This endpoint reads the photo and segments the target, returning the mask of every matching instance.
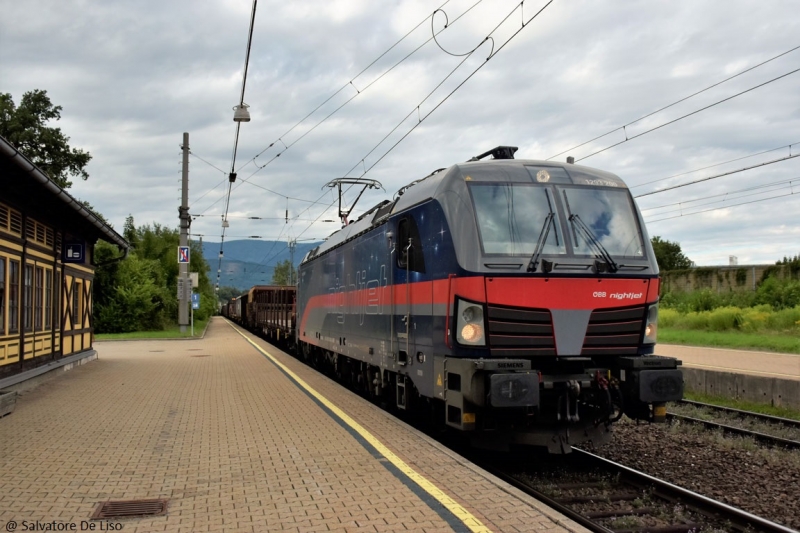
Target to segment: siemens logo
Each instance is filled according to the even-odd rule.
[[[510,362],[508,363],[500,362],[497,364],[497,368],[502,369],[521,369],[525,367],[524,363],[518,362]]]

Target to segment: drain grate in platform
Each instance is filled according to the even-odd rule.
[[[144,516],[157,516],[166,514],[168,500],[164,499],[151,499],[147,500],[109,501],[99,503],[91,517],[92,520],[114,518],[122,518]]]

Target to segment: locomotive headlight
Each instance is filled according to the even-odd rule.
[[[483,310],[482,306],[461,300],[458,300],[457,304],[456,321],[456,333],[457,341],[461,344],[476,346],[486,346],[485,334]]]
[[[658,316],[658,303],[649,306],[647,313],[645,329],[644,344],[656,344],[658,326],[657,328]]]
[[[460,332],[462,340],[468,343],[477,343],[481,341],[483,336],[483,332],[481,327],[473,323],[469,323],[464,325]]]

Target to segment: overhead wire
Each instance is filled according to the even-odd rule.
[[[722,206],[714,208],[683,214],[651,220],[647,220],[647,223],[650,224],[666,220],[669,220],[685,216],[689,216],[728,208],[751,204],[774,199],[790,196],[795,194],[793,187],[790,193],[770,197],[761,199],[753,200],[736,204]]]
[[[386,70],[360,90],[355,88],[354,81],[418,28],[433,15],[428,15],[394,44],[381,54],[347,83],[340,88],[281,136],[240,167],[237,172],[241,171],[246,165],[253,161],[278,142],[284,143],[284,149],[278,153],[262,165],[256,165],[257,169],[245,178],[240,179],[238,184],[232,188],[229,184],[229,191],[238,189],[243,183],[250,183],[251,178],[271,163],[330,118],[340,110],[405,61],[430,42],[432,37],[428,39]],[[296,139],[287,145],[282,139],[348,86],[352,86],[356,90],[356,94],[352,96]],[[457,17],[449,27],[480,4],[484,0],[478,0]],[[206,212],[219,202],[223,198],[219,198],[202,211]],[[451,0],[446,0],[438,9],[443,7]],[[266,189],[270,192],[282,196],[282,194]],[[443,28],[440,33],[448,28]]]
[[[195,154],[190,150],[188,154],[192,156],[203,162],[220,172],[227,177],[227,173],[223,170],[214,165],[208,161]],[[225,183],[226,179],[224,179],[200,196],[192,201],[192,203],[196,202],[200,200],[217,188],[221,185]]]
[[[277,142],[283,142],[281,139],[286,136],[332,99],[349,86],[354,86],[353,82],[398,45],[409,36],[425,22],[431,16],[429,15],[422,20],[402,37],[382,53],[339,89],[332,94],[304,117],[285,132],[250,160],[246,164],[260,156]],[[440,9],[451,1],[447,0],[437,9]],[[483,0],[479,0],[473,7],[482,1]],[[361,92],[356,89],[357,93]]]
[[[763,189],[769,189],[776,190],[789,187],[793,188],[792,183],[797,182],[800,178],[796,177],[753,186],[738,190],[715,194],[689,200],[684,200],[658,206],[639,209],[644,214],[645,212],[678,207],[678,209],[674,209],[656,214],[650,214],[645,216],[660,216],[670,212],[679,211],[685,207],[689,208],[693,208],[705,205],[710,205],[743,193],[760,194],[764,193]],[[700,202],[714,198],[720,198],[724,196],[723,200],[715,200],[703,204],[691,205]],[[753,191],[762,191],[758,192],[753,193]]]
[[[352,82],[367,70],[365,69],[342,88],[344,88],[350,85],[356,90],[356,94],[353,95],[292,142],[287,144],[280,138],[272,143],[253,158],[243,165],[240,170],[250,163],[279,141],[284,144],[284,149],[279,152],[262,165],[257,165],[257,169],[245,178],[243,178],[234,190],[244,183],[251,183],[251,178],[270,164],[329,119],[344,107],[408,59],[431,41],[433,38],[432,36],[370,82],[360,90],[355,87]],[[468,13],[484,0],[478,0],[462,13],[449,25],[438,32],[440,33],[457,22],[461,18]],[[433,17],[433,14],[427,17],[416,26],[399,41],[393,45],[390,49],[398,44],[429,18]],[[378,59],[386,54],[388,50],[386,51]],[[334,94],[338,94],[343,89],[341,89]],[[306,116],[307,119],[314,112]],[[376,59],[370,66],[378,60]],[[299,123],[289,130],[299,125]],[[323,102],[317,109],[323,105]]]
[[[490,55],[426,114],[424,116],[420,115],[417,123],[413,126],[367,169],[364,163],[365,171],[356,179],[361,179],[379,163],[424,121],[431,115],[446,101],[496,55],[531,22],[541,14],[555,0],[550,0],[526,21],[522,19],[521,27],[507,39],[503,43],[498,49],[494,51],[494,43]],[[490,36],[500,28],[517,9],[521,9],[524,4],[524,0],[511,11],[495,27],[457,66],[407,115],[395,127],[368,152],[346,175],[353,171],[359,164],[363,164],[365,159],[401,125],[412,115],[414,111],[418,111],[420,107],[466,60],[486,42],[494,39]],[[308,225],[298,236],[308,230],[312,225]],[[350,190],[354,185],[350,185],[342,194]],[[433,23],[432,19],[432,33],[434,33]],[[323,212],[315,221],[322,217]],[[306,208],[307,211],[313,204]]]
[[[360,175],[358,179],[362,178],[376,165],[384,158],[417,127],[427,118],[439,107],[474,75],[483,66],[491,59],[517,35],[528,24],[533,20],[547,7],[555,0],[550,0],[528,20],[526,22],[523,17],[521,28],[509,37],[498,50],[493,50],[489,57],[486,58],[477,69],[476,69],[465,79],[455,88],[428,113],[423,117],[421,116],[419,121],[399,140],[386,152],[376,161],[367,169],[365,165],[365,169],[361,176]],[[482,45],[482,44],[491,39],[491,34],[495,32],[516,10],[521,8],[524,4],[524,0],[519,4],[519,5],[509,12],[509,14],[490,32],[490,36],[483,39],[479,45],[474,48],[470,54],[479,49]],[[331,204],[327,205],[320,215],[310,224],[301,232],[296,236],[299,237],[302,235],[312,227],[336,201],[335,199]],[[299,216],[306,212],[315,205],[319,203],[326,194],[322,194],[317,200],[313,202],[295,218],[299,218]],[[454,20],[453,23],[447,25],[447,27],[451,27],[458,19],[462,17],[479,3],[478,2],[471,7]],[[449,74],[445,78],[437,87],[438,88],[446,79],[450,77],[455,70],[462,64],[463,64],[464,60]],[[431,92],[425,99],[412,110],[411,114],[420,107],[425,100],[427,100],[433,92]],[[357,163],[353,169],[363,162],[363,160],[368,156],[365,156],[362,160]],[[353,184],[342,193],[344,194],[352,188]],[[409,114],[402,121],[401,119],[400,125],[408,118]],[[376,147],[380,145],[386,137],[380,141]],[[432,28],[432,34],[436,35],[437,33]],[[432,18],[437,13],[435,12],[429,17]],[[292,225],[289,229],[294,226],[294,218],[292,224]],[[428,42],[433,38],[426,40],[426,44]],[[375,148],[374,148],[368,153],[372,153]],[[395,131],[399,125],[392,130]],[[247,177],[248,179],[253,176],[252,175]],[[444,31],[444,29],[438,32]],[[420,48],[419,46],[417,50]],[[278,157],[279,155],[274,157]]]
[[[735,170],[722,173],[677,185],[637,195],[633,198],[639,198],[672,190],[699,183],[708,181],[722,177],[727,176],[749,170],[784,161],[798,157],[800,157],[800,154],[796,154],[750,166]]]
[[[576,162],[581,161],[593,156],[640,137],[694,115],[723,103],[784,78],[792,74],[799,72],[799,68],[745,90],[733,95],[674,119],[635,135],[628,137],[626,131],[626,139],[599,150],[593,152],[586,156],[576,159]]]
[[[240,110],[244,104],[244,99],[247,75],[249,63],[257,4],[257,0],[253,0],[247,44],[244,68],[242,82],[242,86],[239,107]],[[219,280],[224,250],[225,231],[230,202],[232,179],[229,180],[221,234],[219,258],[216,289],[219,290]],[[230,174],[234,174],[235,165],[241,122],[237,121],[231,161],[231,167]]]
[[[474,71],[457,87],[450,93],[432,110],[424,117],[420,117],[419,122],[415,125],[396,143],[385,153],[374,163],[367,169],[364,161],[367,157],[373,153],[375,149],[391,135],[394,131],[398,128],[396,127],[385,137],[373,149],[368,152],[366,156],[359,161],[348,173],[348,174],[360,165],[364,165],[364,171],[358,179],[359,179],[365,175],[376,165],[385,157],[403,140],[426,118],[451,96],[454,92],[470,79],[484,64],[496,54],[493,50],[493,53]],[[671,121],[634,136],[628,138],[626,133],[626,140],[608,147],[580,159],[585,159],[603,151],[607,150],[628,141],[641,136],[647,133],[649,133],[665,126],[671,124],[689,116],[693,115],[727,101],[743,94],[745,94],[756,89],[783,78],[791,74],[796,73],[799,69],[792,71],[787,73],[783,75],[751,88],[724,99],[705,107]],[[790,52],[795,50],[800,47],[795,48],[772,58],[771,59],[757,65],[728,78],[709,87],[691,95],[680,100],[642,117],[620,128],[613,130],[608,133],[611,133],[620,129],[623,129],[628,126],[638,121],[648,117],[656,113],[683,101],[687,100],[689,98],[716,86],[738,76],[743,74],[760,66],[764,64]],[[770,164],[777,162],[782,161],[793,158],[798,156],[790,156],[788,157],[782,158],[764,163],[756,165],[735,171],[724,173],[719,175],[701,179],[702,180],[697,180],[689,183],[680,185],[673,187],[668,188],[657,191],[655,191],[641,195],[639,196],[644,196],[657,193],[658,192],[663,192],[677,188],[708,180],[713,179],[717,177],[721,177],[753,168]],[[687,174],[693,172],[720,165],[725,163],[720,163],[716,165],[712,165],[708,167],[703,167],[702,169],[698,169],[694,171],[691,171],[673,176],[671,177],[675,177]],[[669,177],[667,178],[663,178],[635,186],[637,187],[658,181],[661,181],[666,179],[670,179]],[[413,114],[413,111],[418,111],[419,107],[418,105],[414,110],[401,121],[400,125],[406,120],[407,120],[410,115]],[[311,205],[305,210],[307,210],[315,205],[319,203],[319,199],[313,202],[307,200]],[[448,75],[442,83],[454,73],[463,62],[463,61]],[[497,51],[498,52],[517,34],[515,33],[512,37],[507,40]],[[763,152],[759,152],[759,154],[752,154],[757,155],[765,153],[786,147],[786,146],[778,148],[772,150],[768,150]],[[542,11],[553,1],[549,2],[534,16],[531,20]],[[346,86],[352,83],[348,83],[335,93],[331,98],[343,90]],[[753,156],[747,156],[735,159],[727,162],[736,161],[747,158]],[[461,57],[465,55],[469,56],[478,48],[477,48],[466,54],[460,54]],[[320,107],[321,107],[322,103],[318,108],[313,111],[302,120],[304,120]],[[310,225],[299,235],[301,235],[311,227]],[[430,95],[430,93],[420,104],[424,103]],[[295,218],[292,220],[310,220],[306,219]],[[326,207],[325,211],[323,213],[328,209],[334,204],[330,204],[330,205]],[[320,217],[321,219],[322,214],[314,220],[315,223]],[[578,146],[582,146],[593,141],[586,141],[588,142]],[[284,147],[285,145],[287,150],[290,145],[288,146],[284,142]],[[752,202],[747,202],[744,204],[735,204],[738,205],[744,205],[747,203],[754,203]],[[609,134],[605,134],[602,136],[598,137],[592,140],[599,138]],[[483,44],[488,39],[483,39],[485,40],[480,43]],[[295,127],[301,123],[299,123],[289,130],[290,131]],[[280,195],[280,193],[276,193],[273,191],[268,191],[274,193]],[[551,157],[555,157],[562,154],[558,154]],[[787,145],[791,150],[791,145]],[[447,51],[442,48],[442,50],[448,53]],[[437,87],[441,86],[441,82]],[[259,170],[264,167],[263,166],[259,168]],[[525,25],[523,22],[523,29]],[[251,174],[248,178],[253,176]],[[257,186],[256,184],[250,183],[252,184]],[[522,30],[520,29],[517,33]],[[264,152],[262,151],[259,155]],[[325,196],[323,195],[320,199]],[[523,4],[521,2],[520,6]],[[434,11],[434,16],[436,13]],[[439,44],[437,40],[437,45]],[[450,55],[455,55],[454,53]],[[356,87],[353,85],[354,89]],[[761,201],[760,199],[756,201]],[[394,45],[395,47],[397,43]],[[434,36],[435,38],[435,33]],[[704,212],[706,211],[701,211]]]
[[[622,126],[613,129],[603,134],[547,158],[549,160],[586,145],[590,143],[620,130],[625,131],[627,127],[632,125],[642,120],[685,101],[735,78],[799,49],[800,45],[746,69],[734,75],[724,79],[705,88],[658,109],[634,120]]]
[[[189,155],[194,157],[205,163],[223,174],[226,174],[226,172],[211,163],[210,162],[195,154],[190,150]]]
[[[788,147],[790,156],[792,146],[800,143],[800,142],[790,144],[778,147],[751,154],[722,162],[677,174],[631,186],[629,186],[629,189],[633,189],[654,183],[682,176],[696,172],[738,161],[779,150]]]
[[[416,48],[402,59],[396,63],[391,67],[379,75],[379,76],[360,91],[356,88],[357,94],[353,96],[338,107],[331,113],[325,117],[319,122],[306,132],[287,146],[284,142],[285,149],[280,152],[266,163],[261,166],[249,176],[241,181],[237,187],[244,183],[250,183],[257,186],[257,185],[250,182],[250,178],[273,161],[292,146],[298,142],[308,134],[332,116],[356,97],[375,83],[399,65],[410,57],[420,49],[432,39],[429,39],[421,45]],[[334,94],[331,98],[340,92],[348,85],[352,85],[352,81],[354,80],[364,72],[378,60],[382,57],[409,35],[417,28],[429,18],[430,18],[434,15],[429,15],[402,38],[396,43],[388,50],[382,54],[358,75],[341,89]],[[333,203],[328,206],[326,206],[325,210],[315,219],[312,222],[298,237],[307,231],[311,226],[319,220],[322,216],[330,207]],[[321,199],[325,197],[327,193],[322,195],[316,200],[312,202],[310,206],[309,206],[303,211],[299,214],[301,215],[306,212],[310,208],[319,203]],[[470,11],[483,0],[479,0],[458,17],[454,22],[463,16]],[[267,253],[262,261],[262,264],[268,258],[271,251],[274,247],[275,241],[270,249]],[[252,160],[254,161],[256,157],[257,157],[267,150],[265,149],[254,157]],[[299,215],[293,218],[293,225],[295,220],[299,220]],[[314,111],[304,118],[301,122],[310,116]],[[275,143],[273,142],[267,149]],[[292,128],[293,130],[299,123]],[[283,229],[280,234],[283,235]],[[444,6],[447,2],[441,5]],[[321,104],[317,109],[323,105]],[[354,89],[356,87],[353,85]]]

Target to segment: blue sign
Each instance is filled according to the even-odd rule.
[[[65,263],[83,263],[85,255],[84,243],[65,243],[62,250],[62,261]]]
[[[190,248],[187,246],[178,246],[178,263],[190,263]]]
[[[192,293],[191,297],[192,309],[196,310],[200,308],[200,294],[198,293]]]

